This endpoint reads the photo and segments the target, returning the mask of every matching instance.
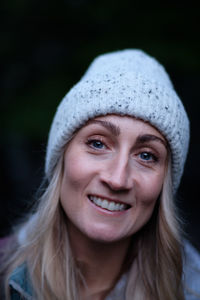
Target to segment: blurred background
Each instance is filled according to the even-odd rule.
[[[47,138],[50,125],[57,106],[62,98],[72,85],[78,81],[94,57],[101,53],[128,48],[140,48],[156,58],[163,64],[170,75],[176,90],[183,102],[191,120],[191,145],[183,179],[179,189],[177,203],[184,220],[184,226],[189,238],[195,247],[200,249],[200,221],[199,212],[200,208],[199,189],[200,145],[199,135],[200,119],[199,115],[200,59],[200,33],[199,10],[192,2],[172,1],[156,1],[100,0],[60,0],[56,1],[22,0],[3,0],[0,5],[1,13],[0,55],[1,61],[0,78],[1,110],[0,167],[0,197],[1,201],[0,218],[0,237],[4,237],[9,234],[14,224],[29,210],[35,198],[35,194],[42,180]]]

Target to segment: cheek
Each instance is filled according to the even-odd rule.
[[[159,196],[162,189],[164,177],[164,174],[160,173],[159,174],[155,174],[154,176],[147,177],[142,179],[141,181],[143,184],[141,182],[140,189],[138,197],[141,199],[142,204],[147,207],[153,207],[155,203]]]
[[[89,162],[87,158],[79,153],[73,154],[72,151],[68,154],[66,154],[64,164],[64,173],[62,185],[62,189],[66,191],[68,194],[74,192],[72,193],[76,193],[79,191],[84,189],[91,180],[94,175],[94,165],[93,165]]]
[[[67,184],[74,186],[75,188],[78,187],[79,183],[83,180],[84,176],[84,172],[86,165],[85,167],[84,161],[75,157],[71,155],[72,156],[66,157],[64,167],[64,174],[63,181]]]
[[[63,208],[67,216],[69,217],[75,213],[77,208],[79,205],[78,196],[80,193],[81,188],[84,176],[83,175],[79,166],[79,162],[71,156],[69,158],[66,154],[64,164],[64,172],[62,180],[60,195],[60,201]]]
[[[137,190],[136,201],[134,206],[135,210],[134,212],[133,210],[133,219],[134,221],[135,211],[136,213],[136,220],[137,220],[134,224],[133,229],[134,229],[132,233],[135,233],[147,223],[151,217],[157,200],[159,196],[162,189],[163,180],[162,176],[156,176],[151,178],[147,177],[148,178],[143,178],[143,182],[140,186],[139,190]]]

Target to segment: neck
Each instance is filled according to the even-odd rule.
[[[69,228],[69,234],[70,242],[73,254],[79,268],[84,279],[84,283],[81,286],[81,299],[104,299],[107,293],[112,289],[122,272],[124,262],[126,257],[130,242],[130,239],[110,243],[106,243],[95,241],[90,239],[80,232],[77,228],[70,224]]]

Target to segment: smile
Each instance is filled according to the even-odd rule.
[[[129,206],[125,204],[121,203],[119,203],[106,199],[95,196],[91,196],[91,194],[89,197],[90,201],[91,201],[96,205],[101,208],[106,209],[110,211],[123,211],[129,208]]]

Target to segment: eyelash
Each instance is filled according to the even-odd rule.
[[[150,164],[158,162],[159,159],[157,155],[156,155],[150,151],[143,151],[138,153],[139,157],[143,163],[148,164]],[[107,147],[105,143],[99,138],[95,139],[88,139],[86,143],[88,146],[94,150],[98,151],[105,150]],[[142,155],[143,154],[147,154],[149,158],[150,159],[145,159],[141,157]],[[94,146],[94,143],[99,143],[102,147],[99,148],[99,147]]]
[[[105,149],[106,145],[105,144],[102,140],[98,139],[88,139],[86,144],[92,148],[92,149],[97,150]],[[104,148],[100,148],[93,146],[95,145],[91,145],[94,143],[100,143],[103,147]]]
[[[158,157],[154,154],[152,152],[146,151],[141,151],[143,152],[139,153],[139,155],[143,162],[144,161],[145,163],[149,163],[156,162],[158,161]],[[146,154],[151,157],[150,159],[146,160],[143,158],[142,160],[141,156],[142,154]]]

